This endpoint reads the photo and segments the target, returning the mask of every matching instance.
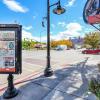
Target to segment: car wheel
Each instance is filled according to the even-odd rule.
[[[100,55],[100,52],[97,53]]]
[[[81,53],[84,54],[84,52]]]
[[[86,54],[86,52],[83,53]]]

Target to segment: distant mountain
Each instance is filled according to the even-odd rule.
[[[77,37],[69,39],[74,43],[72,44],[77,44],[82,45],[84,40],[83,38],[79,37],[78,38]]]

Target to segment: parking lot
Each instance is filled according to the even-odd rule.
[[[67,67],[71,64],[77,64],[77,65],[81,63],[82,62],[86,61],[86,60],[88,56],[88,59],[86,63],[92,65],[98,65],[96,64],[100,62],[100,55],[96,55],[82,54],[81,51],[83,50],[78,49],[80,50],[67,50],[61,51],[51,50],[51,66],[53,69],[54,70],[61,68]],[[32,75],[43,72],[46,66],[46,52],[47,54],[46,50],[35,50],[25,51],[26,50],[22,51],[22,74],[20,75],[15,75],[14,80],[16,81],[21,80],[31,75]],[[0,78],[0,87],[1,87],[0,89],[5,86],[7,86],[7,75],[2,75],[1,73]]]

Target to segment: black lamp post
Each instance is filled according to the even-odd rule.
[[[51,1],[47,0],[47,66],[44,72],[44,76],[48,77],[51,76],[52,76],[53,72],[52,68],[51,70],[50,59],[50,7],[57,5],[57,8],[54,9],[53,12],[54,13],[59,15],[64,13],[65,11],[65,9],[61,7],[60,2],[60,0],[56,3],[51,5],[50,6],[50,2]]]

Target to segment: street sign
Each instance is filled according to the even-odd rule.
[[[0,73],[3,74],[18,74],[22,72],[22,68],[20,67],[22,67],[21,62],[22,61],[21,58],[21,35],[22,27],[21,25],[13,24],[0,24]]]
[[[87,0],[87,1],[84,8],[83,14],[83,18],[86,23],[91,24],[99,24],[100,22],[100,0]]]
[[[100,22],[100,14],[92,16],[88,16],[88,23],[91,24],[99,24]]]

